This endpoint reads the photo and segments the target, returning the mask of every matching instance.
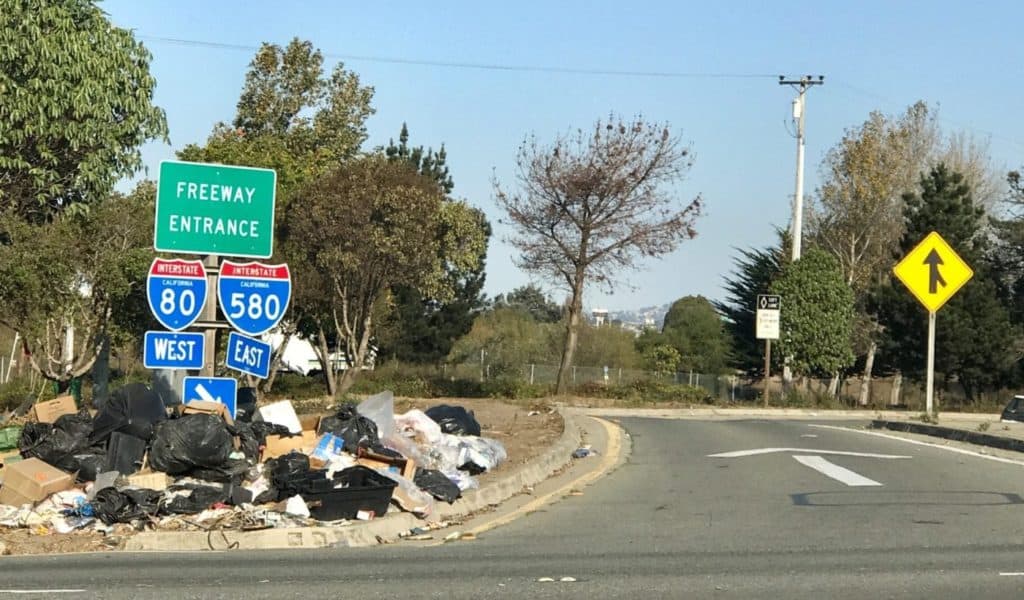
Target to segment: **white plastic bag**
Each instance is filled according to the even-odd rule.
[[[359,414],[370,419],[376,424],[378,432],[378,438],[383,440],[392,436],[395,431],[394,398],[392,391],[385,391],[369,397],[359,404],[356,409]]]

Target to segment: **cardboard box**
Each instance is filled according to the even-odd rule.
[[[0,485],[3,482],[5,473],[8,470],[4,467],[20,462],[22,458],[18,450],[0,452]]]
[[[155,490],[164,490],[174,481],[171,477],[165,473],[159,472],[152,472],[150,473],[136,473],[125,478],[126,484],[134,487]]]
[[[303,431],[303,427],[290,401],[284,400],[263,406],[257,409],[255,418],[269,423],[282,425],[288,428],[289,432],[295,434],[299,434]]]
[[[320,415],[299,415],[299,422],[303,431],[311,431],[318,432],[320,423],[322,416]]]
[[[416,468],[416,464],[413,459],[405,458],[395,458],[390,456],[378,454],[364,448],[358,450],[356,463],[374,469],[380,469],[391,470],[410,480],[414,478]]]
[[[36,458],[30,458],[4,467],[5,474],[4,483],[0,490],[0,504],[19,506],[25,504],[34,504],[57,492],[72,488],[75,476],[55,468]]]
[[[233,425],[233,421],[228,410],[227,406],[219,402],[201,401],[194,400],[183,405],[181,409],[181,414],[209,414],[219,416],[229,425]]]
[[[289,437],[277,435],[268,435],[266,439],[266,446],[261,457],[263,461],[285,455],[294,450],[308,454],[316,447],[318,438],[315,432],[311,431],[303,431],[301,435]]]
[[[36,403],[33,407],[32,412],[33,416],[37,422],[44,423],[53,423],[61,416],[68,414],[73,414],[77,413],[77,407],[73,397],[69,396],[62,396],[50,401]]]

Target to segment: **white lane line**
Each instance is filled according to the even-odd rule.
[[[804,438],[816,438],[819,436],[815,434],[803,434],[799,437]]]
[[[0,590],[0,594],[47,594],[70,593],[83,593],[87,591],[84,589],[49,589],[33,590],[11,589],[6,590]]]
[[[906,438],[879,432],[851,429],[845,427],[814,424],[808,426],[827,429],[839,430],[848,432],[875,436],[921,446],[925,446],[994,461],[1009,464],[1020,466],[1024,466],[1024,461],[1000,457],[955,447]]]
[[[823,454],[888,459],[908,459],[913,457],[905,455],[897,455],[826,450],[807,448],[761,448],[759,449],[743,450],[713,454],[708,455],[708,457],[715,458],[734,458],[767,454],[791,452]]]
[[[1001,572],[1000,571],[999,576],[1024,576],[1024,572]]]
[[[800,463],[817,471],[848,486],[855,487],[882,486],[883,484],[865,477],[857,473],[828,461],[820,456],[802,455],[794,455],[793,458]]]

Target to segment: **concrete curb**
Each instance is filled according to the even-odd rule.
[[[687,418],[694,417],[748,418],[753,417],[764,418],[781,417],[799,419],[878,419],[898,421],[916,416],[916,413],[899,411],[803,409],[769,408],[727,408],[705,407],[683,408],[608,408],[567,406],[565,412],[605,417]],[[955,413],[958,419],[975,422],[999,420],[1000,414],[972,413]]]
[[[396,538],[399,533],[424,524],[424,520],[396,509],[380,519],[338,527],[313,527],[272,529],[249,532],[231,531],[145,532],[137,534],[127,541],[125,551],[195,551],[241,549],[318,548],[336,546],[358,547],[378,544],[381,539]],[[491,482],[479,489],[470,491],[452,505],[438,502],[429,520],[436,521],[456,519],[500,503],[519,493],[523,488],[536,485],[571,461],[571,454],[579,446],[581,439],[579,416],[566,411],[560,411],[564,425],[560,438],[540,455],[501,478]]]
[[[926,435],[945,439],[1018,452],[1024,452],[1024,441],[985,433],[922,423],[882,420],[877,419],[872,421],[870,427],[874,429],[886,429],[896,431]]]

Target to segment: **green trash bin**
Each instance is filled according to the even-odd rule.
[[[17,449],[22,429],[20,426],[10,426],[8,427],[0,428],[0,451],[5,451],[13,449]]]

